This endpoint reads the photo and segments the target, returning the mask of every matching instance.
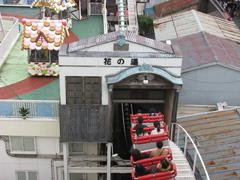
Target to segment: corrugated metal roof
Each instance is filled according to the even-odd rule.
[[[209,15],[193,10],[189,11],[185,12],[179,13],[169,16],[155,20],[154,23],[155,36],[157,40],[162,40],[173,39],[190,35],[203,31],[216,36],[238,42],[240,43],[240,31],[236,25],[232,21],[228,21],[214,16]]]
[[[90,47],[106,43],[114,41],[118,39],[119,34],[120,33],[116,31],[110,33],[104,34],[86,39],[81,40],[77,42],[71,43],[70,42],[68,52],[72,52],[84,49]],[[173,54],[174,53],[172,48],[171,45],[168,45],[162,42],[158,41],[152,39],[137,35],[136,33],[130,32],[126,32],[124,33],[126,41],[132,42],[159,50],[163,52],[169,53]]]
[[[182,66],[183,70],[188,70],[188,69],[197,67],[203,65],[214,63],[225,64],[223,65],[230,66],[240,68],[240,46],[236,43],[227,39],[226,39],[216,36],[204,32],[201,32],[194,34],[173,40],[172,43],[174,46],[178,46],[182,54],[183,58],[183,64]]]
[[[197,136],[197,140],[200,146],[198,147],[201,155],[207,167],[207,169],[211,179],[216,179],[220,180],[225,179],[240,179],[240,166],[239,162],[240,158],[240,133],[239,129],[240,125],[240,117],[238,112],[235,108],[234,110],[222,111],[189,117],[178,119],[178,123],[182,125],[191,135],[193,137]],[[198,170],[202,173],[201,169]]]

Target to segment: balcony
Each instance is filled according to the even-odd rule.
[[[29,101],[23,100],[0,100],[0,129],[1,135],[10,136],[29,136],[52,137],[60,137],[59,126],[58,114],[59,102],[57,101],[47,101],[27,100]],[[19,112],[19,110],[23,107],[29,111],[29,114],[25,120]]]

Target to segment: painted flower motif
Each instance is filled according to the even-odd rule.
[[[36,76],[58,76],[59,74],[59,66],[55,63],[30,63],[28,67],[28,71],[30,75],[34,76],[38,75]]]

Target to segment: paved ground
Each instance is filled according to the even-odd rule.
[[[57,79],[57,78],[50,77],[46,78],[42,77],[30,77],[22,81],[20,81],[11,85],[0,88],[0,99],[4,99],[15,98],[20,99],[19,96],[33,91],[34,90],[42,87]],[[48,91],[42,92],[47,96],[49,95]],[[42,97],[44,97],[43,95]]]
[[[103,20],[102,16],[97,16],[97,15],[95,16],[91,16],[85,20],[78,21],[74,20],[73,21],[73,26],[72,31],[81,39],[87,38],[101,34],[103,34]]]
[[[17,82],[29,77],[28,73],[27,72],[27,51],[22,51],[21,48],[21,38],[19,38],[17,42],[7,58],[5,63],[1,69],[0,70],[0,87],[3,87]]]

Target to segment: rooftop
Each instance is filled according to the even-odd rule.
[[[172,41],[172,45],[177,45],[182,53],[183,59],[183,63],[182,67],[183,71],[188,70],[192,68],[199,68],[203,65],[220,64],[228,67],[240,69],[240,46],[233,41],[217,36],[204,32],[198,32],[200,33],[193,34],[176,39]]]
[[[231,40],[240,43],[240,31],[238,27],[234,24],[234,22],[222,19],[215,16],[208,15],[194,10],[190,10],[192,11],[189,11],[178,13],[162,18],[158,19],[154,21],[154,26],[155,36],[157,40],[161,40],[174,39],[183,37],[201,32],[205,32],[222,38]]]
[[[206,165],[209,174],[211,179],[240,179],[240,168],[239,164],[240,156],[240,146],[239,141],[240,133],[239,128],[240,124],[240,120],[239,109],[233,108],[235,109],[220,111],[216,111],[199,115],[190,116],[183,118],[179,118],[178,121],[190,134],[194,139],[197,138],[196,140],[199,145],[198,148]],[[202,173],[201,168],[200,171]]]

